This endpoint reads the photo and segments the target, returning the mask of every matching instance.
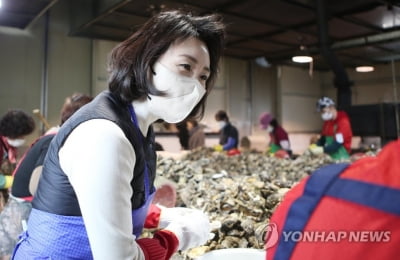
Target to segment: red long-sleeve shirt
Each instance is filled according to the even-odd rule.
[[[336,118],[332,120],[324,121],[321,134],[323,136],[328,136],[335,137],[336,134],[341,133],[343,136],[343,145],[348,152],[350,153],[351,149],[352,131],[350,121],[348,116],[346,112],[342,111],[338,111],[337,113],[337,117]]]
[[[289,138],[287,132],[279,125],[278,125],[275,130],[271,133],[270,134],[271,143],[273,143],[276,145],[280,146],[281,141],[289,141]]]

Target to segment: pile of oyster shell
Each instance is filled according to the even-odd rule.
[[[308,153],[301,155],[295,159],[283,159],[272,157],[262,153],[251,152],[233,156],[228,156],[224,153],[215,152],[209,148],[203,148],[192,151],[179,160],[158,156],[157,174],[175,182],[177,187],[178,198],[177,206],[200,209],[207,213],[212,223],[213,231],[213,237],[203,246],[176,254],[173,259],[193,259],[211,250],[227,248],[253,248],[262,249],[264,245],[265,230],[272,213],[287,191],[302,179],[321,166],[333,163],[332,159],[326,155],[315,156]]]

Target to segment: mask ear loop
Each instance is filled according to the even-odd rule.
[[[153,75],[156,75],[156,72],[154,70],[152,66],[150,66],[150,70]],[[148,100],[152,100],[149,94],[147,94],[147,96]]]
[[[156,73],[153,68],[154,67],[150,66],[150,69],[153,75],[156,75]]]

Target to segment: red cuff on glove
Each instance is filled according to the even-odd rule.
[[[157,231],[154,235],[154,238],[146,238],[140,239],[136,241],[142,249],[146,260],[158,259],[159,260],[166,260],[170,259],[173,254],[177,251],[179,244],[177,237],[171,232],[166,230]]]

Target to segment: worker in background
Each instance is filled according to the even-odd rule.
[[[321,97],[317,102],[317,111],[320,112],[322,120],[324,121],[320,137],[315,144],[311,144],[309,150],[314,154],[320,154],[325,153],[330,155],[333,159],[337,160],[344,159],[348,159],[351,151],[352,130],[349,118],[346,112],[337,110],[334,102],[331,98],[327,97]]]
[[[320,168],[291,188],[272,215],[267,229],[266,242],[267,260],[280,259],[300,260],[311,259],[341,259],[345,260],[366,259],[399,259],[400,231],[400,206],[397,202],[400,198],[400,180],[399,176],[400,162],[400,140],[389,143],[375,156],[364,157],[350,164],[346,163],[335,163]]]
[[[13,181],[12,174],[15,168],[17,161],[17,149],[24,145],[26,136],[32,133],[35,128],[35,123],[33,118],[24,111],[17,109],[12,109],[5,113],[0,120],[0,191],[0,212],[8,198],[8,190],[11,186]]]
[[[14,180],[12,186],[9,199],[3,210],[0,214],[0,260],[9,259],[22,231],[27,222],[32,207],[31,203],[41,174],[43,162],[48,148],[51,141],[57,132],[60,126],[49,129],[43,136],[38,138],[24,154],[13,173]],[[61,125],[76,111],[82,106],[88,103],[93,99],[89,96],[77,93],[69,97],[67,97],[61,109]]]
[[[226,112],[222,110],[219,110],[215,115],[215,120],[218,122],[219,126],[219,131],[220,135],[219,140],[219,144],[213,147],[217,151],[228,151],[232,149],[233,149],[237,150],[239,142],[239,137],[237,128],[232,125],[229,120],[229,118]]]
[[[243,136],[240,140],[240,144],[239,149],[241,153],[250,153],[251,151],[251,141],[248,136]]]
[[[155,138],[152,123],[159,119],[171,124],[180,122],[189,117],[201,117],[210,91],[217,76],[218,64],[222,52],[225,32],[219,15],[196,16],[182,11],[164,11],[156,14],[150,18],[128,38],[114,47],[110,54],[108,88],[69,118],[61,127],[49,146],[38,187],[32,202],[32,209],[26,230],[17,244],[13,254],[13,260],[40,259],[92,259],[167,260],[178,250],[185,250],[203,245],[209,238],[211,229],[208,216],[201,209],[173,208],[165,215],[161,209],[158,227],[151,238],[140,238],[155,192],[156,165]]]
[[[270,137],[270,141],[268,149],[268,153],[272,155],[276,154],[280,157],[289,157],[292,153],[289,139],[288,134],[285,130],[271,114],[266,112],[261,114],[259,118],[259,122],[261,129],[266,130]]]
[[[189,137],[188,146],[189,150],[192,150],[199,147],[204,147],[205,145],[205,134],[203,130],[203,126],[198,124],[198,121],[194,119],[190,119],[186,121],[188,132],[189,130]]]
[[[188,130],[186,121],[183,121],[176,124],[175,123],[178,132],[177,133],[177,134],[179,141],[182,150],[189,150],[189,128]]]

